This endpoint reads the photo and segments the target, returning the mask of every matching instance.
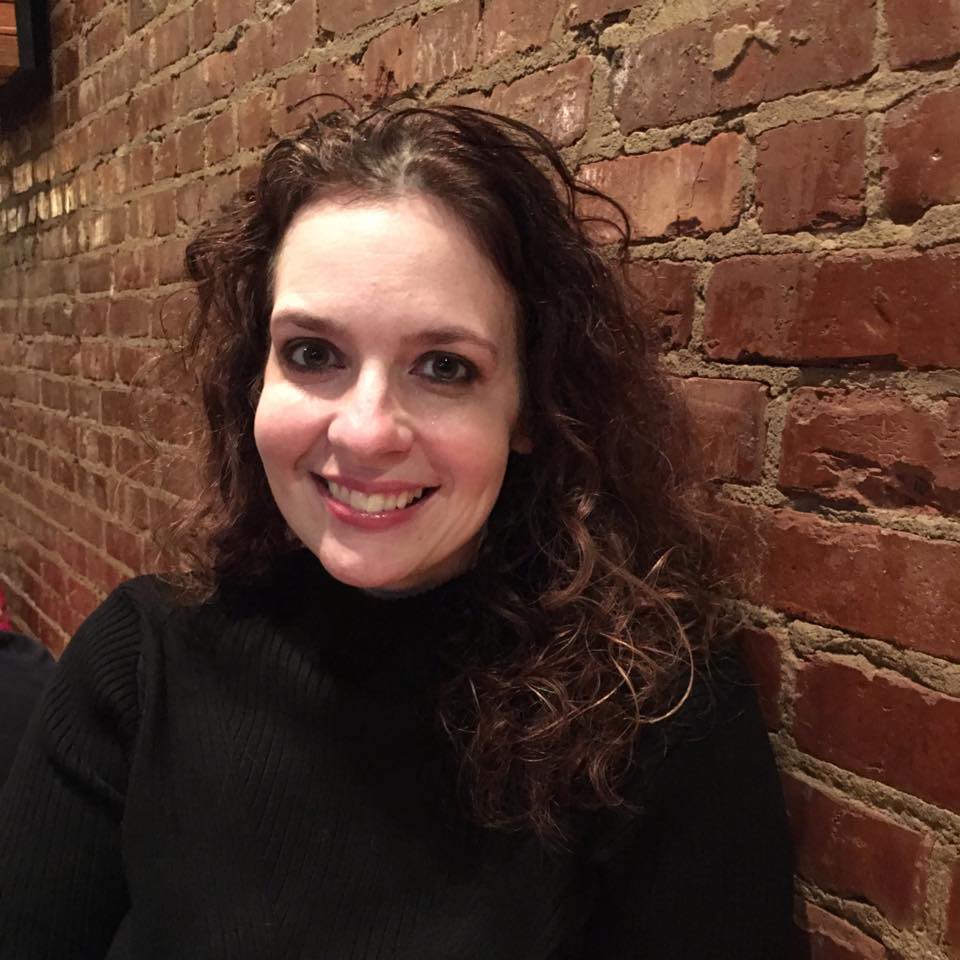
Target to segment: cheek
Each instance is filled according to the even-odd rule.
[[[435,446],[446,461],[449,470],[457,480],[461,490],[493,501],[499,492],[509,453],[509,435],[502,422],[498,420],[473,423],[450,424],[446,438],[439,438],[439,446]]]
[[[295,461],[307,448],[311,436],[315,436],[315,423],[311,424],[303,415],[302,405],[285,402],[283,398],[265,390],[261,396],[254,418],[254,438],[256,446],[265,464],[279,465],[288,461]]]

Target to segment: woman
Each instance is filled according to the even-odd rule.
[[[548,142],[524,125],[467,108],[385,109],[358,121],[338,114],[277,145],[265,160],[257,188],[189,247],[188,264],[201,304],[190,338],[209,426],[209,487],[186,526],[197,535],[193,576],[175,586],[148,576],[119,587],[80,629],[33,724],[0,810],[0,955],[21,957],[438,958],[772,958],[786,954],[792,871],[776,771],[751,689],[719,643],[718,617],[707,599],[708,559],[670,460],[682,455],[666,390],[611,264],[590,241],[578,186]]]

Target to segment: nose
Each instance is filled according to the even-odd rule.
[[[328,440],[332,446],[348,451],[354,458],[370,460],[408,451],[412,442],[413,432],[407,418],[392,393],[387,371],[371,366],[362,369],[349,390],[342,395],[328,428]]]

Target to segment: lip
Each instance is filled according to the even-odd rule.
[[[364,513],[334,498],[324,482],[325,479],[313,473],[313,479],[327,509],[334,518],[347,525],[366,530],[375,531],[387,530],[411,521],[416,518],[422,508],[431,498],[431,494],[427,494],[411,506],[401,509],[396,509],[379,513]],[[371,490],[352,487],[362,492],[399,493],[418,488],[394,484],[392,489],[387,489],[387,484]],[[341,479],[333,479],[333,482],[340,484]],[[342,486],[350,486],[347,482]]]

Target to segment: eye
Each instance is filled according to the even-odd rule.
[[[323,370],[333,367],[339,367],[343,365],[336,350],[328,342],[321,340],[294,340],[285,345],[282,351],[283,359],[292,367],[302,370]]]
[[[477,378],[478,374],[477,368],[471,363],[463,358],[453,354],[438,352],[433,352],[426,355],[419,360],[415,368],[416,372],[427,379],[443,384],[468,384]]]

